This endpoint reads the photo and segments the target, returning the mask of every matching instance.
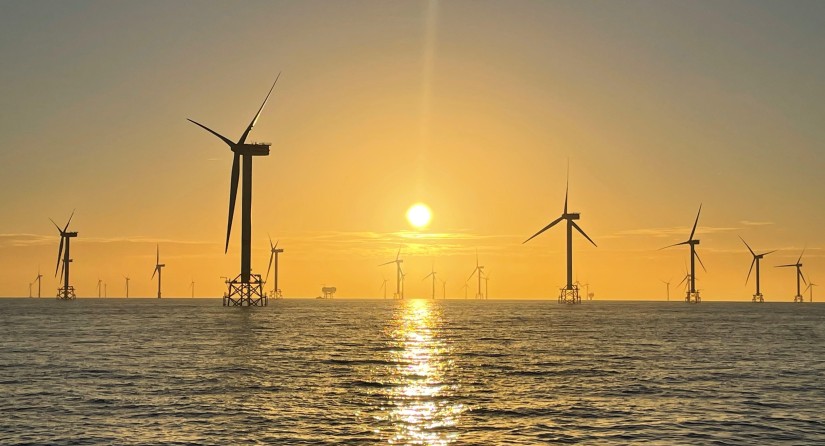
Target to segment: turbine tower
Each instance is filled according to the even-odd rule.
[[[190,284],[191,290],[191,298],[194,298],[195,296],[195,282],[193,279]]]
[[[165,264],[160,264],[159,259],[159,246],[158,244],[156,254],[156,264],[152,276],[153,279],[156,273],[158,277],[158,289],[157,298],[160,299],[161,297],[161,286],[162,282],[161,278],[162,272],[162,268],[166,266]]]
[[[241,197],[241,270],[239,275],[232,280],[227,280],[228,289],[223,298],[223,306],[266,306],[268,302],[267,296],[263,290],[263,283],[259,274],[251,274],[251,244],[252,168],[253,156],[268,156],[270,152],[270,143],[247,143],[246,140],[268,100],[281,73],[279,73],[269,92],[255,116],[238,141],[234,142],[194,120],[189,120],[220,139],[229,146],[233,154],[229,199],[229,208],[225,252],[228,251],[241,168],[240,163],[242,159],[243,175]]]
[[[689,245],[690,249],[690,264],[689,285],[689,289],[686,293],[685,302],[690,303],[697,303],[701,302],[700,292],[695,287],[695,281],[696,277],[695,270],[695,260],[699,260],[700,266],[706,271],[705,267],[695,250],[695,245],[700,244],[700,240],[693,238],[697,227],[702,205],[700,204],[696,219],[688,240],[668,246],[662,249],[680,245]]]
[[[57,299],[62,300],[74,300],[76,296],[74,287],[70,285],[70,264],[72,260],[70,257],[70,240],[78,236],[78,232],[68,232],[68,227],[73,217],[74,209],[63,230],[52,220],[50,220],[58,230],[61,237],[55,274],[56,278],[59,268],[64,287],[58,289],[57,295]]]
[[[100,279],[98,279],[97,284],[98,298],[101,298],[102,296],[102,285],[103,281]]]
[[[271,254],[268,265],[267,274],[264,283],[268,280],[269,274],[274,262],[274,278],[272,294],[271,294],[274,299],[280,299],[283,297],[281,289],[278,286],[278,255],[285,251],[281,248],[277,248],[279,241],[278,241],[273,245],[270,237],[269,239]]]
[[[435,300],[436,281],[437,279],[437,272],[434,271],[434,264],[431,269],[431,273],[426,276],[422,279],[422,281],[426,280],[428,278],[432,277],[432,299]]]
[[[802,254],[803,256],[805,250],[804,248],[795,264],[780,265],[776,267],[795,267],[797,272],[796,277],[796,286],[797,290],[796,295],[794,298],[794,303],[798,302],[801,303],[805,301],[801,293],[800,279],[807,284],[807,282],[804,277],[801,271],[801,267],[804,265],[801,262]]]
[[[38,289],[37,296],[39,299],[41,296],[41,280],[43,276],[40,271],[40,268],[38,268],[38,273],[34,281],[36,281],[38,285]]]
[[[484,274],[485,288],[485,297],[483,298],[488,299],[489,297],[489,292],[488,283],[490,276],[489,272]]]
[[[811,290],[810,291],[810,298],[809,302],[812,303],[813,295],[813,287],[818,286],[818,285],[812,282],[810,282],[806,288],[805,291]]]
[[[755,277],[756,283],[756,290],[754,296],[753,294],[752,302],[757,302],[761,303],[764,302],[764,298],[760,288],[760,262],[763,257],[771,253],[775,252],[775,250],[760,254],[756,254],[740,235],[739,237],[748,249],[752,255],[753,259],[749,269],[748,274],[746,278],[746,285],[748,281],[751,273],[755,264],[756,268],[756,273]]]
[[[401,263],[403,263],[403,259],[400,259],[400,247],[395,260],[391,261],[378,265],[379,266],[383,266],[395,263],[397,272],[396,273],[396,292],[393,297],[396,299],[404,299],[402,284],[404,275],[402,270]]]
[[[473,275],[477,275],[478,283],[477,293],[475,297],[477,299],[483,299],[484,296],[481,291],[481,281],[483,278],[483,272],[484,266],[479,265],[479,258],[477,252],[476,259],[476,266],[475,268],[465,283],[472,279]],[[466,297],[466,290],[465,292],[465,299]]]
[[[383,298],[386,299],[387,285],[387,280],[388,279],[384,278],[383,279],[382,285],[378,288],[381,289],[383,289]]]
[[[129,298],[129,282],[130,278],[128,276],[124,276],[126,287],[126,298]]]
[[[574,304],[581,303],[581,299],[578,286],[573,283],[573,263],[572,240],[572,231],[574,228],[592,244],[597,247],[595,243],[574,221],[580,219],[580,213],[568,213],[568,206],[569,178],[569,164],[568,171],[563,211],[562,215],[529,238],[523,242],[523,244],[528,242],[537,236],[556,225],[563,220],[566,220],[566,247],[567,279],[566,286],[560,289],[560,293],[558,299],[558,303],[565,303]]]
[[[663,283],[666,284],[666,301],[670,302],[669,301],[669,295],[670,297],[669,289],[670,283],[671,285],[672,278],[668,280],[669,281],[659,280]]]

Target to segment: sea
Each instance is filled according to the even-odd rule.
[[[225,308],[219,299],[83,299],[67,302],[45,299],[0,299],[0,445],[304,445],[375,444],[406,445],[522,445],[557,444],[630,445],[825,445],[825,305],[781,303],[586,302],[580,305],[561,305],[553,301],[505,300],[346,300],[288,299],[273,301],[266,308]]]

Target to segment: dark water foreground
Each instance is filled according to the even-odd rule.
[[[283,300],[261,309],[224,309],[218,300],[102,300],[4,299],[0,301],[0,444],[532,444],[806,444],[825,445],[825,305],[726,303],[621,303],[589,302],[578,307],[531,301],[432,301]]]

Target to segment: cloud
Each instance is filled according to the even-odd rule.
[[[668,228],[643,228],[620,231],[610,236],[602,238],[611,238],[631,236],[641,236],[663,238],[665,237],[680,236],[685,239],[690,235],[691,227],[672,227]],[[740,228],[726,227],[709,227],[701,226],[697,228],[696,234],[710,234],[733,231]]]
[[[185,245],[218,245],[218,242],[209,242],[193,240],[181,240],[158,238],[143,236],[133,236],[131,237],[78,237],[71,242],[74,244],[102,244],[123,243],[146,244]],[[5,234],[0,234],[0,247],[26,247],[31,246],[54,245],[59,244],[60,237],[57,234],[51,235],[29,234],[23,233],[9,233]]]
[[[743,220],[739,222],[739,223],[745,226],[759,226],[772,225],[775,223],[773,222],[763,222],[753,221]]]

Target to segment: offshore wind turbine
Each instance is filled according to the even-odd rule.
[[[395,263],[396,267],[396,292],[393,297],[396,299],[402,299],[404,298],[402,286],[403,278],[403,273],[401,263],[403,263],[403,259],[400,259],[400,247],[395,260],[394,260],[378,265],[379,266],[383,266]]]
[[[267,274],[264,283],[268,280],[268,277],[271,269],[274,263],[274,277],[272,295],[273,299],[278,299],[282,297],[282,293],[280,288],[278,286],[278,255],[284,252],[283,248],[278,248],[279,239],[273,246],[272,241],[270,236],[269,239],[271,254],[268,265]]]
[[[195,282],[196,281],[192,280],[190,285],[191,289],[191,298],[194,298],[195,290]]]
[[[672,280],[672,278],[667,281],[661,280],[660,281],[665,284],[666,284],[666,297],[667,295],[666,301],[670,302],[669,301],[670,294],[669,291],[669,287]]]
[[[489,292],[488,283],[490,275],[489,272],[484,274],[485,288],[485,299],[488,299],[489,297]]]
[[[437,279],[437,272],[434,271],[434,264],[431,269],[431,273],[426,276],[422,279],[422,281],[426,280],[428,278],[432,277],[432,299],[435,300],[436,281]]]
[[[686,294],[685,301],[689,303],[697,303],[701,302],[700,292],[695,287],[695,281],[696,277],[695,270],[695,260],[699,260],[700,266],[706,271],[705,267],[695,250],[695,245],[700,244],[700,239],[693,239],[697,226],[702,206],[701,203],[691,232],[688,240],[661,248],[662,249],[680,245],[689,245],[690,249],[690,263],[689,286],[689,290]]]
[[[68,227],[73,217],[74,209],[63,230],[52,220],[50,220],[58,230],[61,237],[55,274],[56,278],[59,270],[64,283],[62,288],[58,288],[57,298],[61,300],[74,300],[76,296],[74,287],[70,285],[70,264],[72,260],[70,257],[70,240],[78,236],[78,232],[69,232]],[[65,243],[65,252],[64,248]]]
[[[748,281],[751,273],[755,264],[756,268],[756,273],[755,277],[756,283],[756,290],[754,296],[753,294],[752,302],[757,302],[761,303],[764,302],[764,298],[760,288],[760,262],[763,257],[771,253],[775,252],[775,250],[767,252],[760,254],[756,254],[742,237],[739,237],[748,249],[752,255],[753,259],[749,269],[748,274],[746,278],[746,285]]]
[[[572,231],[574,228],[592,244],[597,247],[595,243],[574,221],[580,219],[580,213],[572,213],[568,212],[569,172],[569,165],[568,171],[563,212],[561,216],[547,225],[522,243],[524,244],[551,228],[563,220],[566,220],[566,247],[567,279],[566,286],[560,289],[560,293],[558,299],[559,303],[581,303],[581,299],[578,286],[574,285],[573,278]]]
[[[481,281],[483,277],[483,272],[484,266],[479,265],[478,252],[476,258],[476,267],[468,278],[467,281],[471,280],[474,275],[477,275],[478,283],[477,293],[475,297],[477,299],[481,299],[484,297],[481,291]]]
[[[803,247],[803,250],[795,264],[779,265],[775,267],[795,267],[797,272],[796,277],[796,282],[797,292],[794,298],[794,302],[804,302],[804,299],[801,293],[800,283],[800,279],[807,284],[807,282],[804,277],[800,268],[804,265],[801,263],[801,259],[804,253],[805,249]]]
[[[812,303],[813,295],[813,287],[818,286],[818,285],[812,282],[810,282],[806,288],[805,291],[811,290],[810,291],[810,298],[809,302]]]
[[[33,282],[31,282],[27,285],[29,285],[29,296],[27,297],[32,298],[32,288]]]
[[[241,160],[243,172],[241,198],[241,272],[234,280],[227,280],[228,290],[223,299],[223,306],[266,306],[268,302],[259,274],[253,275],[251,271],[251,244],[252,168],[253,156],[268,156],[270,152],[270,143],[247,143],[246,139],[254,126],[269,98],[280,75],[279,73],[261,106],[253,119],[237,142],[232,141],[209,128],[191,119],[189,121],[199,126],[220,139],[228,145],[233,154],[229,199],[229,208],[225,250],[225,254],[228,250],[239,180],[241,173]]]
[[[130,278],[128,276],[124,276],[126,287],[126,298],[129,298],[129,282]]]
[[[43,276],[40,271],[40,268],[38,268],[38,273],[34,281],[36,281],[38,285],[38,289],[37,296],[39,299],[41,296],[41,280]]]
[[[384,278],[383,279],[382,285],[378,288],[381,289],[383,289],[383,298],[386,299],[387,285],[387,280],[388,279]]]
[[[158,244],[156,254],[156,264],[152,276],[153,279],[156,273],[158,277],[158,289],[157,298],[160,299],[161,297],[161,285],[162,283],[161,278],[162,272],[162,268],[167,265],[159,263],[159,246]]]
[[[101,298],[102,296],[102,281],[99,277],[97,283],[98,298]]]

